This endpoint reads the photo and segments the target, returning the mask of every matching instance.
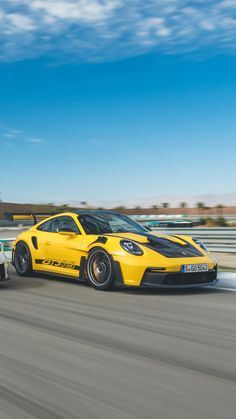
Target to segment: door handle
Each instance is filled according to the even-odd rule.
[[[46,240],[45,245],[51,245],[53,243],[49,241],[47,241]]]

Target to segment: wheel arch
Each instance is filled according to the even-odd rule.
[[[14,248],[12,252],[12,256],[13,256],[12,262],[18,274],[22,276],[28,276],[28,275],[33,273],[33,269],[32,262],[33,258],[32,257],[32,253],[31,248],[26,240],[23,240],[22,237],[14,243]],[[28,260],[29,261],[27,270],[25,272],[21,271],[21,273],[18,265],[18,261],[16,264],[16,258],[18,257],[17,252],[17,247],[22,244],[27,248],[28,256],[29,257]]]
[[[105,251],[110,257],[112,259],[114,271],[114,285],[117,286],[124,286],[124,282],[123,277],[121,266],[119,261],[115,260],[112,253],[110,253],[108,247],[107,249],[106,243],[101,243],[95,242],[97,243],[93,243],[89,246],[87,256],[88,257],[84,258],[84,262],[83,268],[85,268],[84,270],[86,271],[87,266],[87,262],[89,254],[95,249],[101,249]]]

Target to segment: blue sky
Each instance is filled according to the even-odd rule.
[[[1,172],[0,191],[5,201],[63,202],[115,200],[171,194],[198,194],[212,192],[225,192],[235,190],[236,167],[235,163],[236,147],[235,135],[236,129],[236,0],[219,1],[149,0],[144,1],[52,0],[17,0],[3,1],[0,6],[0,136]]]

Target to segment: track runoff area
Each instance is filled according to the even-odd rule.
[[[235,419],[236,351],[236,315],[235,292],[236,274],[229,272],[219,272],[219,282],[217,287],[181,290],[167,290],[117,289],[112,292],[99,292],[78,282],[47,276],[19,277],[12,266],[10,272],[11,280],[0,286],[0,324],[1,330],[0,361],[0,419],[103,419],[107,418],[118,419]]]
[[[226,291],[222,288],[215,288],[174,291],[167,290],[117,289],[111,292],[99,292],[73,280],[54,279],[47,276],[19,277],[11,267],[11,280],[0,287],[0,324],[1,330],[0,361],[0,419],[6,419],[122,419],[235,419],[236,354],[236,312],[235,293],[231,291],[231,281]]]

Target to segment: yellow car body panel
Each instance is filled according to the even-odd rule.
[[[151,235],[161,239],[164,239],[173,244],[177,243],[179,247],[183,246],[183,257],[167,257],[148,246],[149,240],[143,235],[129,232],[121,233],[93,234],[87,234],[79,220],[78,214],[73,212],[69,212],[53,216],[42,221],[19,235],[13,245],[13,254],[18,243],[22,241],[28,245],[32,260],[32,269],[36,271],[59,275],[64,275],[76,278],[81,277],[81,263],[86,261],[89,253],[93,248],[98,247],[104,249],[112,257],[113,261],[119,265],[123,284],[129,286],[140,286],[145,273],[147,269],[151,269],[153,273],[180,273],[182,265],[189,265],[204,264],[208,265],[209,271],[216,269],[216,260],[209,252],[201,248],[188,236],[165,236],[147,231],[147,236]],[[43,231],[39,229],[45,222],[63,216],[67,216],[71,217],[79,230],[79,234],[69,234]],[[132,241],[138,245],[142,250],[143,254],[139,256],[128,253],[120,244],[122,239]],[[199,256],[185,257],[184,252],[184,247],[188,243],[199,252]]]

